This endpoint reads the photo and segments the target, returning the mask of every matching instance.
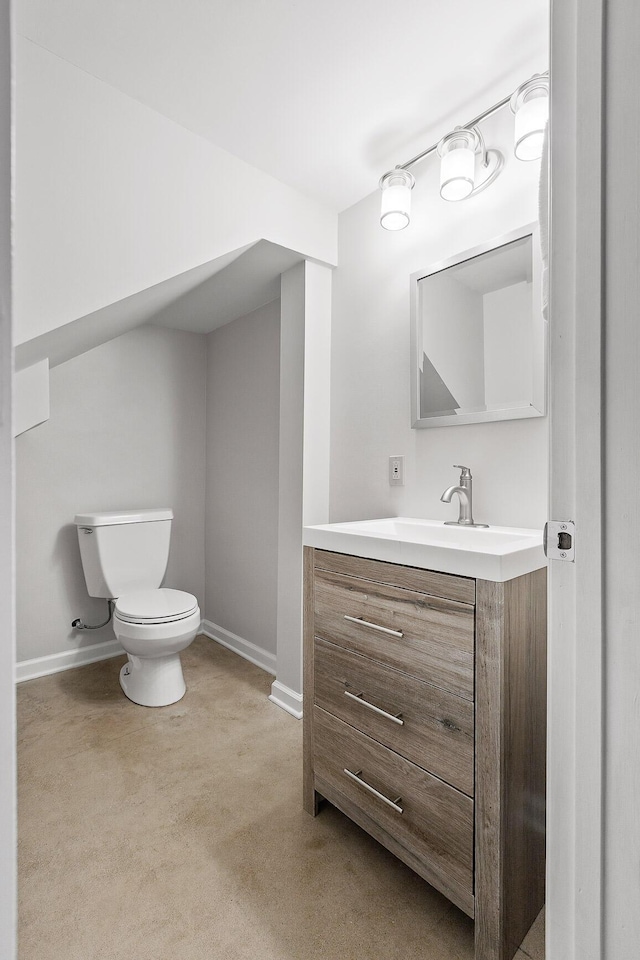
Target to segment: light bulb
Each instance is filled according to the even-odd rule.
[[[471,130],[459,129],[443,138],[438,147],[438,152],[441,158],[440,177],[440,196],[447,201],[458,201],[466,198],[473,192],[475,181],[475,154],[477,142],[476,134]]]
[[[511,109],[515,115],[514,132],[514,153],[517,159],[524,161],[530,161],[538,159],[542,156],[544,133],[549,114],[549,83],[547,77],[534,77],[518,88],[511,98]]]
[[[388,230],[395,231],[405,228],[410,223],[411,197],[411,191],[415,183],[415,178],[408,171],[401,169],[396,169],[384,175],[380,181],[380,187],[382,192],[380,222],[382,227]]]

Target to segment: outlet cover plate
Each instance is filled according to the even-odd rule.
[[[404,486],[404,456],[389,456],[389,484],[392,486]]]

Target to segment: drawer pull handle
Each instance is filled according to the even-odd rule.
[[[404,721],[402,718],[402,714],[393,715],[364,699],[364,693],[354,694],[346,690],[345,689],[344,694],[351,699],[354,700],[368,708],[374,712],[390,720],[399,725],[404,725]]]
[[[345,620],[373,629],[398,638],[403,638],[403,632],[390,629],[363,619],[347,615],[343,615]]]
[[[361,777],[361,769],[354,773],[346,768],[343,769],[344,774],[353,780],[391,808],[399,814],[403,814],[403,808],[398,804],[402,797],[397,797],[395,801],[391,800],[383,794],[378,791],[364,780]]]

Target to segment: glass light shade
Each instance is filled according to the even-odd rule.
[[[469,196],[474,189],[475,179],[475,161],[476,137],[472,130],[460,130],[446,136],[441,142],[438,149],[441,158],[440,177],[440,196],[447,201],[459,201]]]
[[[410,223],[411,197],[411,191],[415,183],[413,176],[406,170],[395,170],[386,174],[381,178],[380,185],[382,192],[380,222],[382,227],[388,230],[395,231],[405,228]]]
[[[538,159],[542,156],[544,133],[549,114],[549,87],[547,78],[536,77],[521,86],[514,94],[511,101],[511,108],[515,115],[514,134],[514,153],[517,159],[524,161],[530,161]]]

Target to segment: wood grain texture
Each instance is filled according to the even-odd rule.
[[[314,783],[314,747],[313,726],[314,668],[314,549],[309,547],[303,547],[303,722],[303,806],[306,812],[313,816],[317,815],[319,804]]]
[[[370,736],[471,797],[474,787],[474,710],[471,702],[320,639],[316,639],[314,663],[315,679],[315,704]],[[362,693],[365,700],[394,715],[400,713],[403,721],[402,727],[345,695],[345,690],[355,695]]]
[[[316,635],[435,685],[456,695],[472,701],[474,694],[474,607],[469,605],[390,586],[320,570],[315,570],[314,617]],[[395,637],[345,619],[345,614],[402,633],[403,637]]]
[[[475,920],[476,960],[511,960],[543,904],[545,864],[546,569],[505,583],[478,581],[475,585],[476,606],[420,591],[402,568],[395,583],[370,580],[379,564],[308,549],[304,576],[315,583],[305,591],[305,805],[315,814],[319,795],[326,797]],[[362,771],[362,778],[391,799],[401,796],[401,816],[344,774],[344,768]],[[391,714],[402,713],[406,728],[380,717],[344,695],[345,688],[364,696]],[[403,633],[402,637],[389,636],[343,619],[345,612]],[[475,720],[475,785],[471,784],[470,763]],[[379,574],[392,582],[394,576],[384,569]],[[319,706],[309,709],[314,695]]]
[[[503,902],[506,952],[509,957],[521,943],[544,903],[545,891],[546,733],[546,671],[547,569],[508,582],[505,586],[504,715],[504,778],[503,792],[505,843],[503,848],[504,864],[503,868],[504,884]]]
[[[546,568],[503,584],[477,581],[476,702],[476,857],[475,879],[476,911],[475,924],[476,960],[511,960],[544,903],[545,835],[546,673]]]
[[[315,564],[317,569],[379,582],[435,596],[471,604],[475,603],[475,580],[418,568],[320,550],[315,550]]]
[[[473,803],[471,799],[377,742],[319,708],[314,706],[316,775],[354,803],[402,845],[430,866],[434,874],[472,894],[473,888]],[[345,768],[360,775],[368,784],[392,800],[396,800],[404,812],[398,813],[345,774]]]
[[[317,781],[318,789],[329,802],[340,810],[432,886],[438,890],[465,913],[470,917],[474,918],[474,897],[468,889],[459,887],[456,883],[434,871],[429,863],[416,856],[411,850],[401,844],[376,821],[366,814],[361,807],[318,776]]]
[[[504,836],[502,817],[501,791],[503,778],[502,763],[504,744],[502,719],[504,675],[502,654],[504,626],[504,583],[478,581],[476,587],[476,783],[475,806],[475,932],[476,960],[503,960],[502,895],[504,885],[502,847]]]

